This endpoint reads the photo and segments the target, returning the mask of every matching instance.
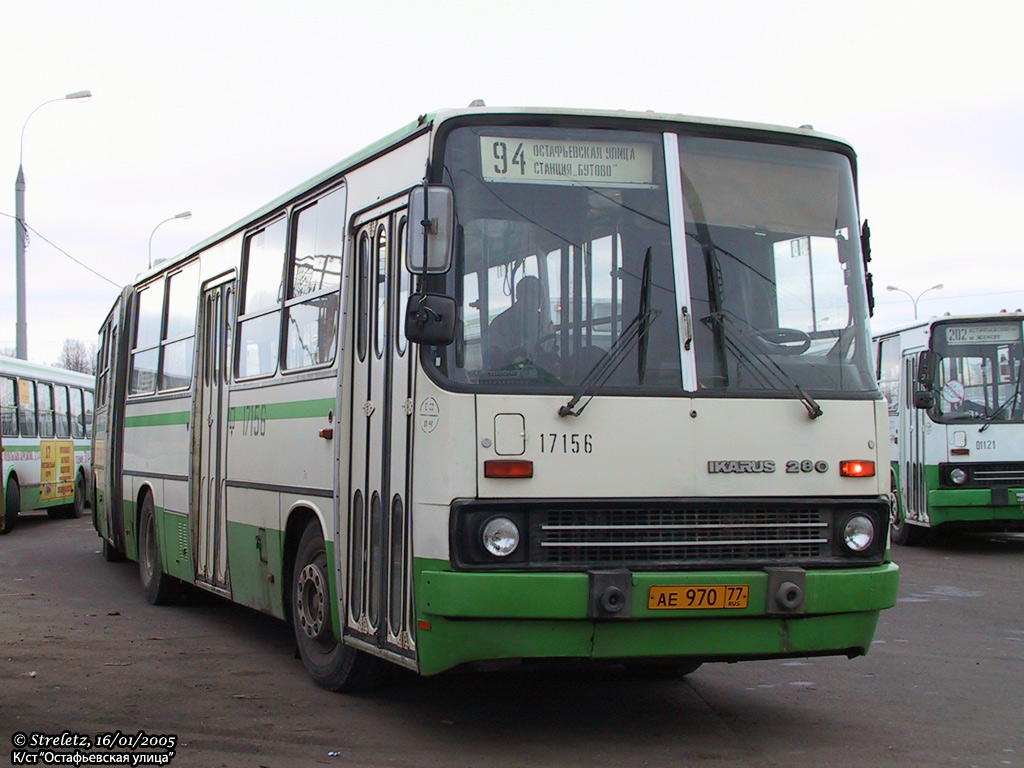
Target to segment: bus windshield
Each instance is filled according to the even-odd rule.
[[[878,392],[870,369],[866,301],[850,160],[840,153],[775,144],[631,131],[516,126],[465,126],[451,130],[444,148],[444,183],[454,189],[458,232],[455,265],[444,288],[461,305],[457,343],[428,353],[427,360],[455,386],[478,391],[574,392],[600,372],[600,392],[615,394],[787,396],[858,394],[869,398]],[[673,189],[681,202],[672,210]]]
[[[1024,401],[1021,390],[1022,324],[1020,319],[1006,320],[941,322],[936,324],[931,337],[933,350],[937,356],[933,385],[939,394],[934,398],[933,417],[942,422],[976,421],[993,422],[1024,421]]]

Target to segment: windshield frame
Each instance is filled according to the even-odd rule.
[[[849,180],[852,190],[853,219],[847,236],[856,241],[856,251],[860,262],[859,228],[857,219],[856,156],[852,149],[841,141],[817,135],[761,127],[689,122],[654,118],[574,115],[500,114],[490,111],[480,115],[461,115],[447,119],[437,127],[434,140],[434,159],[430,166],[428,179],[431,183],[451,186],[452,182],[445,171],[448,140],[454,131],[466,127],[497,131],[519,128],[547,128],[612,131],[646,134],[664,144],[664,153],[659,160],[668,168],[678,167],[678,140],[682,137],[719,139],[821,151],[840,156],[849,164]],[[661,320],[673,325],[680,351],[681,370],[678,383],[672,388],[659,391],[643,388],[602,387],[601,394],[697,397],[737,397],[805,399],[798,382],[776,384],[757,391],[706,390],[696,384],[696,369],[692,348],[694,318],[691,311],[693,302],[686,265],[687,255],[678,256],[688,238],[674,199],[679,193],[672,181],[679,174],[669,172],[665,181],[671,222],[669,234],[676,289],[684,288],[687,294],[677,299],[674,312]],[[435,382],[449,390],[480,393],[572,395],[580,389],[581,380],[553,386],[538,385],[514,389],[471,382],[460,372],[447,376],[449,349],[425,346],[420,351],[424,369]],[[863,349],[857,353],[865,358],[864,368],[868,373],[859,389],[812,390],[815,397],[826,399],[858,399],[871,400],[880,398],[870,358],[870,332],[867,326],[867,298],[863,263],[858,263],[853,271],[858,275],[861,297],[856,289],[849,308],[851,313],[862,312],[858,332]],[[449,275],[424,277],[424,286],[427,290],[454,295],[462,302],[452,276],[454,269]]]
[[[934,422],[953,425],[1024,423],[1024,319],[1019,314],[1002,317],[967,317],[945,318],[932,323],[928,347],[934,358],[934,374],[929,386],[934,393],[933,404],[927,413]],[[958,341],[948,340],[948,329],[954,327],[992,334],[987,341],[963,337]],[[1014,327],[1014,334],[999,333],[996,329]],[[949,351],[963,351],[962,355],[952,355]],[[956,368],[956,377],[949,376]]]

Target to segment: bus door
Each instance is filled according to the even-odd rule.
[[[412,410],[411,352],[405,339],[401,321],[409,284],[404,262],[405,212],[400,210],[379,210],[357,220],[354,283],[353,373],[351,398],[351,463],[349,496],[348,547],[349,553],[347,623],[349,632],[370,643],[407,656],[413,655],[409,502],[410,475],[410,418]]]
[[[903,389],[901,396],[903,403],[901,409],[898,452],[899,460],[901,493],[905,506],[905,516],[910,519],[927,521],[927,492],[925,470],[925,424],[928,418],[924,410],[914,407],[914,393],[916,386],[918,352],[904,352],[903,357]]]
[[[94,513],[105,541],[109,541],[113,548],[113,553],[126,553],[126,544],[123,497],[123,462],[125,401],[127,393],[127,376],[131,334],[124,331],[127,326],[126,319],[132,312],[136,298],[132,286],[125,289],[111,311],[109,328],[105,330],[103,358],[99,363],[103,371],[97,396],[105,407],[97,409],[97,418],[93,437],[96,461],[94,468],[97,484]]]
[[[196,398],[194,407],[193,460],[191,499],[191,522],[196,580],[218,591],[229,592],[230,584],[227,556],[226,514],[223,491],[226,474],[226,447],[228,423],[228,407],[227,386],[230,379],[230,349],[233,318],[234,279],[232,275],[204,288],[200,313],[199,348],[197,363]]]

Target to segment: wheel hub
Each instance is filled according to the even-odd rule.
[[[305,566],[300,573],[297,589],[298,603],[298,619],[303,632],[311,639],[319,639],[324,632],[326,624],[326,586],[323,572],[315,564],[311,563]]]

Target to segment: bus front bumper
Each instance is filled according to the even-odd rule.
[[[1024,488],[966,488],[932,490],[928,492],[928,504],[930,525],[952,527],[958,525],[968,528],[980,528],[1000,530],[1024,530]]]
[[[896,604],[899,568],[892,562],[869,568],[806,571],[803,613],[783,616],[769,614],[767,607],[769,575],[762,571],[683,573],[633,573],[628,618],[597,620],[588,615],[591,578],[585,573],[472,573],[443,570],[429,560],[417,567],[417,642],[421,674],[433,674],[465,662],[527,658],[639,659],[663,657],[688,657],[711,661],[822,655],[863,655],[871,644],[880,611]],[[740,584],[749,586],[749,600],[745,609],[658,610],[647,607],[651,586],[720,586]]]

